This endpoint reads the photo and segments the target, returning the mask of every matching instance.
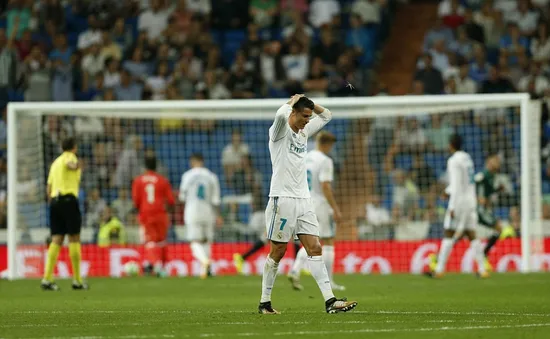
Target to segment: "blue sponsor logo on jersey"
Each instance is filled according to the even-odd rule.
[[[292,143],[290,145],[290,151],[299,154],[304,153],[308,150],[307,149],[306,145],[296,145]]]

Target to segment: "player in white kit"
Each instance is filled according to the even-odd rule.
[[[447,171],[449,184],[444,193],[449,197],[449,201],[444,223],[444,237],[441,244],[435,270],[431,270],[427,275],[431,277],[438,278],[443,276],[446,266],[447,260],[455,243],[464,236],[468,237],[470,241],[470,246],[473,252],[478,268],[478,276],[482,278],[489,277],[485,269],[483,247],[479,239],[476,238],[475,229],[478,221],[477,214],[477,202],[474,164],[470,155],[462,150],[462,138],[456,134],[451,136],[449,146],[451,156],[448,160],[447,165]]]
[[[258,309],[260,314],[279,314],[271,305],[271,295],[278,268],[279,263],[285,254],[288,242],[297,236],[307,251],[309,268],[323,295],[325,302],[325,308],[327,313],[347,312],[355,308],[358,302],[336,299],[333,293],[326,267],[322,259],[322,249],[319,239],[319,228],[317,218],[314,212],[307,181],[306,161],[308,137],[316,133],[331,120],[332,114],[328,109],[316,104],[302,95],[295,95],[277,111],[274,122],[269,130],[269,147],[273,171],[271,180],[270,197],[266,210],[267,237],[270,241],[270,252],[265,263],[262,281],[262,293]],[[316,116],[312,118],[314,112]]]
[[[219,207],[221,202],[220,195],[220,186],[218,178],[215,174],[208,169],[204,167],[204,160],[202,154],[193,154],[190,159],[191,169],[184,173],[182,176],[179,194],[179,200],[185,203],[184,218],[185,224],[187,228],[187,235],[190,245],[193,257],[201,263],[202,267],[200,274],[200,278],[205,278],[211,274],[210,270],[211,260],[211,245],[213,241],[215,225],[221,226],[223,222],[219,212]]]
[[[334,283],[333,276],[334,261],[335,259],[334,240],[336,231],[336,222],[340,222],[341,213],[334,197],[331,185],[334,179],[334,164],[332,159],[328,156],[336,140],[335,136],[329,132],[321,131],[316,135],[316,150],[309,152],[306,159],[307,177],[309,187],[314,206],[314,210],[319,223],[320,237],[322,245],[323,261],[325,262],[333,290],[345,290],[344,287]],[[299,279],[300,272],[304,265],[307,259],[307,253],[303,246],[298,253],[293,266],[289,274],[289,279],[294,289],[299,290],[303,289]]]

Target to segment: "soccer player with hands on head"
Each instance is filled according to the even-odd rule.
[[[266,210],[266,217],[267,237],[270,242],[270,252],[265,263],[262,281],[262,293],[258,309],[260,314],[279,314],[271,305],[271,295],[277,272],[279,263],[286,251],[288,242],[297,236],[308,254],[307,262],[312,275],[316,281],[321,291],[325,301],[325,308],[327,313],[347,312],[357,307],[357,302],[344,299],[337,299],[333,293],[329,276],[322,255],[322,249],[319,239],[319,224],[315,213],[308,186],[306,162],[308,137],[322,129],[332,119],[332,113],[327,109],[315,103],[303,95],[296,94],[278,110],[273,123],[269,130],[269,147],[273,171],[271,180],[270,197]]]

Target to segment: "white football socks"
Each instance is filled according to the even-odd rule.
[[[207,265],[209,260],[202,244],[197,242],[191,242],[190,246],[193,257],[197,260],[203,265]]]
[[[475,239],[470,242],[470,247],[474,253],[474,257],[476,261],[478,267],[478,271],[481,275],[486,273],[485,264],[485,258],[483,250],[484,250],[483,245],[479,239]]]
[[[323,295],[325,301],[335,297],[332,291],[331,282],[324,262],[323,261],[322,256],[308,256],[307,261],[312,275],[316,281]]]
[[[327,271],[330,281],[333,282],[333,273],[335,257],[335,251],[334,246],[330,245],[326,245],[322,246],[322,257],[327,269]]]
[[[445,270],[447,261],[450,254],[454,245],[454,240],[450,238],[444,238],[441,243],[437,262],[437,266],[435,272],[439,274],[444,272]]]
[[[290,272],[289,275],[298,277],[302,268],[304,268],[307,260],[307,253],[304,247],[301,247],[297,254],[294,262]]]
[[[209,263],[210,263],[211,255],[211,244],[209,243],[202,243],[201,245],[203,249],[203,251]]]
[[[268,256],[265,262],[262,280],[262,288],[261,303],[271,301],[271,296],[273,287],[277,274],[279,263],[276,263],[273,259]]]

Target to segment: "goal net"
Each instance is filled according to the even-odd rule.
[[[214,275],[234,274],[233,253],[244,253],[254,241],[264,236],[265,222],[252,216],[266,207],[271,169],[268,145],[268,131],[276,111],[286,100],[267,100],[55,103],[17,103],[8,105],[8,189],[7,196],[8,230],[1,235],[8,246],[0,245],[0,272],[7,278],[29,278],[42,276],[49,231],[49,211],[46,198],[46,180],[50,164],[60,153],[60,141],[69,135],[78,139],[78,156],[83,168],[79,200],[82,213],[83,273],[88,276],[123,276],[125,262],[144,262],[140,230],[131,200],[130,185],[132,179],[143,171],[143,158],[150,153],[157,156],[160,172],[168,178],[176,195],[182,174],[188,169],[191,153],[202,153],[206,166],[219,176],[221,185],[223,226],[215,230],[215,243],[212,248]],[[335,163],[334,193],[344,216],[336,231],[336,273],[420,273],[427,269],[430,254],[437,252],[442,234],[446,201],[440,197],[446,185],[446,166],[448,137],[455,132],[463,137],[465,150],[473,157],[476,172],[484,171],[487,155],[497,155],[501,165],[493,180],[497,193],[490,196],[490,212],[501,221],[504,231],[487,258],[496,271],[536,271],[548,269],[548,241],[545,237],[541,211],[540,114],[539,103],[530,103],[527,94],[501,95],[376,97],[364,98],[322,98],[319,103],[331,109],[335,117],[325,128],[338,138],[330,155]],[[197,275],[201,266],[192,259],[187,241],[182,204],[178,203],[171,213],[171,225],[165,250],[166,269],[170,275]],[[475,264],[466,242],[459,242],[449,260],[448,271],[474,272]],[[265,248],[247,259],[244,274],[261,274],[266,252]],[[55,273],[58,277],[70,277],[72,267],[65,248],[61,253]],[[102,229],[112,216],[118,218],[123,226],[119,231],[105,234]],[[280,266],[282,272],[288,272],[295,255],[295,246],[290,246]],[[494,234],[493,230],[480,226],[477,233],[485,240]],[[310,150],[316,147],[313,137],[307,145]]]

